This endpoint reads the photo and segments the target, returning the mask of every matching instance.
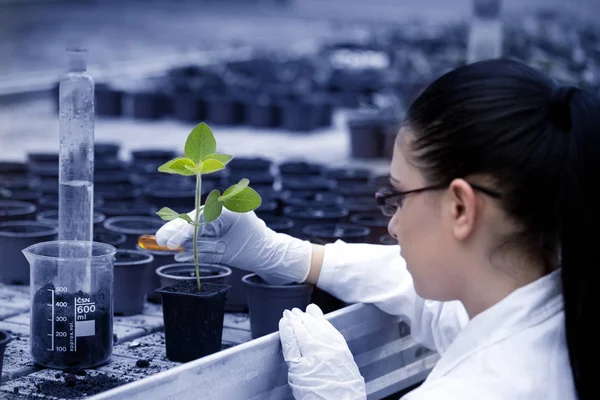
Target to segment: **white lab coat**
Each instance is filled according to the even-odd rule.
[[[470,320],[461,302],[439,302],[421,299],[415,292],[411,277],[399,253],[399,246],[337,243],[327,245],[322,269],[318,283],[319,287],[348,303],[372,303],[388,314],[403,316],[409,320],[413,338],[425,346],[438,352],[441,358],[424,383],[418,388],[404,396],[402,400],[496,400],[577,399],[571,374],[566,345],[560,271],[555,272],[513,292],[500,302]]]

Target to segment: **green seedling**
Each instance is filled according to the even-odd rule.
[[[172,174],[196,177],[195,202],[196,211],[194,220],[184,213],[180,213],[167,207],[160,209],[157,213],[163,220],[168,221],[180,218],[193,226],[193,248],[196,278],[199,291],[201,287],[197,245],[198,232],[201,225],[210,223],[219,217],[224,207],[231,211],[241,213],[252,211],[260,207],[262,200],[259,194],[249,186],[249,180],[245,178],[221,193],[216,189],[210,192],[203,206],[201,203],[201,189],[202,175],[213,173],[224,169],[233,158],[230,154],[216,154],[216,140],[208,124],[200,123],[190,133],[187,138],[184,149],[185,157],[178,157],[160,166],[157,171]],[[199,219],[200,211],[202,211],[202,223]]]

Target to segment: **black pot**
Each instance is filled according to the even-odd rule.
[[[0,164],[0,177],[4,177],[21,176],[29,174],[29,168],[28,164],[21,162],[16,162],[2,161]]]
[[[120,145],[118,143],[108,142],[95,142],[94,145],[94,171],[98,170],[97,166],[99,162],[103,163],[109,160],[113,160],[118,161],[118,157],[120,149]]]
[[[278,326],[284,310],[290,310],[297,308],[304,310],[310,303],[313,290],[313,286],[309,284],[271,285],[267,283],[255,274],[248,274],[243,277],[242,281],[246,286],[247,291],[251,330],[252,337],[257,338],[278,331]]]
[[[8,284],[29,285],[30,281],[30,268],[28,262],[22,253],[22,250],[32,245],[40,242],[56,240],[58,233],[58,228],[54,226],[34,221],[11,221],[0,223],[0,261],[0,281]]]
[[[155,216],[158,209],[156,206],[146,203],[136,203],[128,201],[109,201],[102,205],[95,207],[95,210],[104,214],[109,218],[121,216]]]
[[[167,101],[166,96],[162,93],[150,91],[141,91],[139,92],[124,93],[122,100],[122,114],[126,117],[136,119],[143,119],[152,120],[160,118],[166,115],[165,104]]]
[[[2,370],[5,351],[7,344],[12,340],[12,336],[9,332],[0,330],[0,376],[2,376]]]
[[[290,161],[279,164],[279,169],[281,176],[286,178],[292,176],[298,176],[319,175],[324,168],[322,165],[308,162],[304,161]]]
[[[32,152],[27,154],[28,163],[47,163],[54,164],[58,166],[59,162],[59,153],[39,152]]]
[[[132,185],[132,181],[130,175],[126,173],[122,172],[115,173],[114,171],[97,171],[94,175],[94,186],[96,190],[102,189],[101,190],[105,191],[111,188],[111,186],[118,185],[123,185],[128,186]]]
[[[36,217],[37,221],[42,223],[58,227],[59,221],[58,210],[45,210],[38,213]],[[94,211],[93,216],[93,220],[94,228],[101,227],[106,218],[106,216],[98,211]]]
[[[58,197],[59,189],[59,183],[57,179],[48,179],[46,180],[41,180],[39,185],[38,188],[42,193],[43,198],[46,194],[51,194],[56,196],[57,197]]]
[[[213,95],[205,97],[206,109],[206,119],[211,123],[218,125],[238,125],[244,121],[244,109],[243,105],[232,97],[226,96]]]
[[[346,197],[343,203],[343,207],[347,209],[350,213],[350,217],[355,214],[364,213],[373,213],[380,212],[379,206],[375,198],[363,197]]]
[[[333,243],[338,240],[341,240],[347,243],[366,243],[370,235],[371,231],[368,227],[363,226],[340,223],[338,224],[322,224],[308,225],[302,229],[304,236],[309,238],[313,243],[322,244]]]
[[[113,176],[119,177],[123,175],[129,178],[129,173],[125,171],[129,168],[128,163],[121,160],[115,157],[99,155],[95,156],[94,167],[94,175],[107,175],[109,174]],[[94,183],[97,183],[96,179]]]
[[[294,222],[294,226],[291,232],[291,235],[299,238],[306,238],[303,232],[304,227],[310,225],[328,223],[338,223],[348,216],[348,210],[339,207],[333,208],[308,208],[289,206],[284,208],[283,213],[285,217],[291,218]]]
[[[154,235],[165,223],[158,216],[154,217],[132,216],[121,216],[119,217],[113,217],[109,218],[104,221],[104,228],[109,231],[127,235],[126,236],[126,241],[122,248],[129,249],[136,249],[139,237],[142,235]]]
[[[284,101],[281,105],[282,112],[281,115],[281,120],[283,129],[296,132],[309,132],[321,127],[321,116],[320,111],[316,104],[314,104],[308,101],[294,100],[290,100],[288,101]]]
[[[226,285],[204,283],[199,291],[195,281],[183,281],[173,286],[162,287],[158,291],[162,298],[166,346],[166,354],[168,359],[175,362],[188,362],[221,350],[223,325],[226,295],[230,287]]]
[[[126,235],[122,234],[105,230],[103,227],[99,229],[94,229],[93,236],[93,241],[108,244],[116,248],[118,248],[124,244],[126,240]]]
[[[262,205],[255,210],[256,215],[260,218],[262,218],[266,216],[276,216],[279,208],[279,206],[278,202],[270,200],[266,200],[268,201],[262,201]]]
[[[197,122],[201,120],[205,117],[206,112],[205,108],[206,108],[204,101],[201,97],[193,93],[177,93],[170,98],[173,111],[173,115],[176,120],[187,122]]]
[[[32,175],[39,177],[43,181],[54,181],[58,182],[59,174],[59,164],[50,163],[34,162],[30,162],[30,169]]]
[[[350,217],[350,222],[353,224],[369,227],[371,231],[369,238],[368,243],[375,244],[379,244],[379,238],[384,235],[388,233],[388,224],[390,220],[390,217],[388,217],[379,212],[380,213],[366,213],[356,214]]]
[[[269,173],[273,162],[269,159],[261,157],[235,157],[228,163],[227,168],[231,171],[229,175],[235,175],[251,173],[257,172],[259,171],[263,173]]]
[[[292,230],[294,226],[294,221],[290,218],[271,216],[262,216],[261,218],[269,228],[276,232],[289,234]]]
[[[193,190],[171,189],[153,189],[148,191],[145,197],[149,203],[154,205],[159,209],[163,207],[168,207],[181,213],[186,213],[193,209],[195,202],[195,193]],[[203,197],[207,196],[210,192],[203,188]]]
[[[284,206],[293,206],[307,208],[322,207],[326,207],[330,208],[342,205],[344,201],[344,197],[336,194],[325,192],[285,191],[281,195],[281,201]]]
[[[233,174],[231,174],[224,180],[224,184],[228,187],[237,184],[241,179],[245,178],[249,180],[249,185],[252,189],[259,190],[265,190],[272,189],[276,178],[269,173],[264,173],[252,172],[243,174],[236,170]]]
[[[38,189],[41,183],[41,179],[32,175],[18,175],[5,177],[0,178],[0,184],[4,189],[13,190],[21,190]]]
[[[136,166],[138,164],[158,164],[157,167],[166,162],[178,156],[174,150],[156,149],[138,149],[131,151],[131,156],[133,160],[133,166]]]
[[[27,220],[34,220],[36,214],[37,208],[35,204],[28,202],[9,200],[0,200],[0,222],[8,221]]]
[[[366,183],[370,180],[371,173],[368,169],[358,168],[333,168],[323,172],[323,176],[327,178],[335,180],[338,184],[342,183],[355,182],[361,182]]]
[[[173,264],[164,265],[156,269],[155,273],[159,276],[160,280],[162,286],[170,286],[182,281],[192,281],[196,283],[195,267],[194,263],[175,263]],[[206,282],[217,284],[222,284],[226,283],[226,279],[231,275],[232,271],[229,267],[219,265],[203,264],[199,264],[200,279],[201,283]]]
[[[398,245],[398,241],[390,235],[388,234],[384,234],[386,235],[382,235],[379,239],[379,243],[383,245]]]
[[[263,104],[254,102],[245,103],[245,115],[247,124],[255,128],[273,128],[281,125],[281,108],[271,103]]]
[[[107,202],[121,201],[132,202],[142,198],[142,191],[136,188],[131,184],[114,184],[111,189],[102,186],[94,189],[94,196],[98,196],[102,198]]]
[[[7,199],[19,201],[23,201],[33,203],[38,203],[42,196],[42,192],[38,190],[30,189],[20,189],[16,190],[8,190],[9,194]],[[0,194],[0,198],[3,198],[1,192]]]
[[[122,104],[123,92],[115,89],[106,84],[97,84],[94,91],[95,109],[95,114],[98,116],[105,116],[114,117],[122,115]]]
[[[115,315],[134,315],[142,312],[146,298],[146,294],[153,260],[153,255],[134,250],[130,250],[118,249],[115,255],[114,268],[114,306],[113,311]]]
[[[135,245],[137,250],[146,254],[151,254],[153,257],[153,261],[150,270],[150,279],[148,280],[148,284],[146,292],[148,301],[155,303],[161,303],[161,297],[157,291],[162,285],[160,277],[156,272],[157,269],[165,265],[172,264],[176,261],[174,257],[179,251],[159,250],[153,250],[141,248],[139,245]]]
[[[363,197],[371,199],[375,199],[375,194],[378,190],[377,186],[373,185],[369,183],[361,182],[345,182],[345,183],[338,185],[333,191],[340,194],[342,196],[347,198],[354,197]]]
[[[383,157],[384,139],[381,133],[380,123],[375,119],[355,117],[348,120],[348,128],[350,136],[351,157],[355,158],[366,159],[378,158]]]
[[[307,192],[305,191],[319,192],[323,191],[325,192],[333,189],[335,185],[335,181],[319,176],[295,176],[293,177],[282,177],[281,181],[282,189],[290,191],[300,191]]]

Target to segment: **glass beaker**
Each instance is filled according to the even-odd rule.
[[[89,368],[102,364],[111,357],[113,345],[113,269],[116,248],[105,243],[80,241],[49,241],[35,244],[24,249],[23,253],[30,264],[31,332],[31,353],[35,362],[48,368],[67,369],[72,367]]]

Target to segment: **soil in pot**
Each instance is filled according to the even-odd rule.
[[[148,217],[156,215],[158,208],[152,204],[140,202],[120,201],[109,201],[102,205],[95,207],[95,210],[103,214],[108,218],[120,216],[144,216]]]
[[[34,221],[10,221],[0,223],[0,265],[0,281],[7,284],[24,285],[29,285],[30,281],[30,266],[27,260],[20,251],[36,243],[55,240],[58,234],[58,229],[56,226]]]
[[[310,225],[326,223],[338,223],[345,219],[349,214],[347,210],[339,207],[321,207],[307,208],[301,207],[289,206],[284,208],[283,213],[285,217],[291,218],[294,222],[294,226],[290,234],[293,236],[300,238],[307,238],[303,232],[304,227]]]
[[[282,189],[292,191],[308,191],[317,192],[328,191],[335,187],[335,181],[319,176],[294,176],[292,177],[282,177],[281,181]]]
[[[379,244],[379,238],[384,235],[388,233],[388,224],[390,220],[390,217],[388,217],[379,212],[372,213],[364,213],[356,214],[350,217],[350,222],[353,224],[369,227],[372,233],[369,236],[368,243],[375,244]]]
[[[156,269],[156,273],[159,277],[162,286],[167,286],[174,285],[181,281],[192,281],[196,283],[195,267],[194,263],[175,263],[162,266]],[[230,276],[232,272],[230,268],[220,265],[200,264],[199,267],[201,283],[206,282],[217,284],[224,284],[228,276]]]
[[[2,376],[3,362],[6,347],[11,340],[12,340],[12,336],[8,332],[0,330],[0,376]]]
[[[94,293],[86,293],[82,291],[72,292],[59,292],[53,284],[49,283],[41,287],[34,295],[32,307],[31,330],[31,351],[35,362],[46,367],[63,369],[77,366],[84,368],[96,366],[104,363],[111,357],[113,345],[112,314],[110,288],[101,289]],[[71,324],[77,323],[74,304],[80,304],[93,305],[93,310],[86,314],[86,322],[93,321],[93,325],[88,325],[85,329],[94,330],[94,335],[76,337],[76,343],[69,341],[65,342],[65,351],[58,351],[58,345],[55,351],[50,351],[53,347],[53,338],[48,335],[49,331],[48,321],[56,317],[53,313],[54,309],[47,305],[51,303],[72,305],[61,310],[60,321],[55,322],[54,326],[55,332],[73,332]]]
[[[108,244],[116,248],[118,248],[125,243],[127,237],[123,234],[108,231],[102,227],[98,229],[94,229],[94,236],[93,240],[97,242]]]
[[[153,264],[153,255],[135,250],[128,250],[120,249],[115,253],[114,270],[114,309],[113,311],[115,315],[134,315],[142,312],[151,275],[151,268]]]
[[[159,217],[127,216],[116,217],[108,218],[104,223],[104,228],[112,232],[120,233],[126,235],[126,241],[122,247],[126,249],[135,249],[140,235],[153,235],[165,224]]]
[[[25,220],[34,220],[37,209],[36,205],[32,203],[28,202],[9,200],[0,200],[0,222],[10,221]]]
[[[252,337],[257,338],[273,332],[278,331],[278,326],[284,310],[290,310],[296,307],[302,310],[310,303],[314,285],[306,284],[270,285],[255,274],[248,274],[243,277],[242,281],[246,286],[248,297],[250,320]]]
[[[230,287],[226,285],[205,283],[198,289],[195,279],[188,281],[182,281],[172,286],[167,286],[157,289],[162,298],[166,345],[166,355],[169,360],[177,362],[188,362],[221,350],[223,325],[226,295]]]
[[[179,251],[157,250],[144,249],[138,245],[136,245],[136,249],[146,254],[151,254],[153,258],[152,266],[149,268],[150,277],[146,291],[148,301],[159,305],[161,301],[161,296],[155,291],[164,285],[162,285],[160,277],[156,272],[157,269],[162,266],[175,263],[174,257]]]
[[[324,168],[322,165],[308,162],[304,161],[287,161],[289,162],[284,162],[279,165],[279,170],[282,177],[299,176],[315,175],[319,175]]]
[[[261,218],[269,228],[276,232],[289,234],[292,230],[294,226],[293,220],[289,218],[273,216],[263,216]]]
[[[59,381],[51,380],[42,380],[33,386],[28,393],[27,389],[19,392],[21,396],[29,395],[33,398],[41,398],[46,397],[54,399],[80,399],[99,394],[134,381],[134,379],[121,376],[117,377],[106,374],[102,374],[88,375],[85,370],[79,369],[69,369],[73,373],[67,372],[55,375],[56,379],[63,378]]]
[[[344,197],[336,194],[326,192],[294,191],[284,191],[281,195],[281,201],[284,206],[292,206],[308,208],[319,207],[333,207],[340,206],[344,201]]]

